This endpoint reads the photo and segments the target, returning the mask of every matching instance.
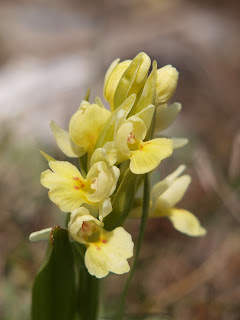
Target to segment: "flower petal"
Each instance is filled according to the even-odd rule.
[[[133,173],[138,174],[143,174],[151,171],[157,167],[164,158],[168,157],[172,154],[173,148],[171,139],[161,138],[157,138],[159,139],[155,139],[145,142],[141,143],[138,150],[132,152],[130,160],[130,169]]]
[[[100,131],[107,121],[111,113],[106,109],[101,107],[96,104],[90,104],[85,108],[79,109],[72,117],[69,124],[69,130],[71,138],[75,144],[76,144],[80,147],[84,148],[85,151],[89,152],[93,152],[98,136]]]
[[[97,179],[96,187],[96,191],[95,191],[91,194],[88,196],[88,200],[92,202],[98,202],[111,195],[112,187],[113,185],[116,186],[116,182],[118,182],[114,180],[120,175],[116,176],[115,173],[111,167],[108,167],[104,161],[100,161],[100,162],[95,163],[91,168],[89,172],[88,171],[87,179]],[[115,167],[118,172],[120,170],[116,167]]]
[[[157,108],[156,117],[156,126],[155,128],[156,132],[165,130],[167,128],[173,123],[181,109],[182,108],[180,103],[174,103],[169,106],[165,108],[162,110]]]
[[[134,104],[136,99],[136,95],[134,94],[133,94],[126,99],[118,109],[114,110],[106,123],[102,128],[100,132],[96,143],[95,148],[99,148],[104,146],[107,142],[112,141],[114,140],[115,132],[118,128],[119,123],[122,123],[122,118],[124,119],[123,121],[126,120],[126,116],[128,115]]]
[[[90,222],[94,224],[98,227],[103,227],[103,223],[91,215],[89,210],[88,209],[84,207],[80,207],[72,212],[70,216],[70,220],[68,226],[71,237],[76,241],[80,243],[86,244],[87,242],[82,238],[80,233],[79,232],[84,222]]]
[[[130,234],[125,231],[122,227],[118,227],[112,231],[108,232],[102,229],[101,236],[101,242],[94,243],[90,244],[86,252],[85,257],[85,264],[90,274],[100,278],[104,277],[110,272],[118,274],[122,274],[128,272],[130,269],[127,259],[133,256],[133,244],[132,239]]]
[[[175,229],[181,232],[190,236],[204,236],[206,233],[206,229],[203,228],[200,223],[198,219],[190,212],[186,210],[173,208],[167,216],[171,221],[172,222]]]
[[[119,59],[113,61],[108,70],[105,77],[104,88],[104,95],[105,99],[109,102],[112,112],[114,109],[113,102],[116,89],[122,76],[131,63],[131,60],[126,60],[119,63]]]
[[[169,188],[170,184],[169,182],[164,179],[164,180],[161,181],[154,185],[151,191],[151,199],[154,205],[155,205],[157,198],[160,196]]]
[[[110,165],[112,166],[113,165],[117,162],[118,158],[118,152],[115,146],[115,143],[113,142],[109,142],[105,144],[103,148],[104,152],[106,155]]]
[[[106,89],[109,79],[109,78],[113,71],[119,63],[120,59],[118,58],[114,60],[109,67],[105,75],[104,84],[104,86],[103,93],[106,100]]]
[[[130,151],[131,145],[134,149],[134,145],[140,140],[138,139],[142,140],[146,137],[147,130],[146,126],[143,120],[136,116],[132,116],[121,125],[117,131],[115,142],[116,149],[123,155],[127,157],[130,157]],[[133,144],[132,144],[128,141],[130,136],[132,137]],[[119,158],[118,161],[119,163]]]
[[[163,209],[172,207],[182,199],[191,181],[191,177],[188,175],[184,175],[174,180],[166,191],[161,194],[157,199],[155,204],[156,210],[165,210]]]
[[[131,121],[123,123],[117,132],[115,142],[116,149],[121,153],[127,157],[131,156],[130,155],[130,151],[127,143],[128,137],[133,130],[133,123]]]
[[[188,139],[186,138],[171,138],[173,141],[173,148],[175,149],[183,147],[187,144],[188,144]]]
[[[103,220],[112,210],[112,205],[111,200],[109,197],[103,200],[99,203],[99,220],[102,221],[103,221]]]
[[[149,105],[149,106],[145,108],[135,115],[139,118],[144,121],[147,131],[150,128],[153,116],[155,110],[155,106],[153,105]]]
[[[178,178],[186,168],[186,166],[184,165],[180,165],[176,170],[169,175],[163,180],[154,185],[151,191],[151,199],[155,206],[155,203],[158,197],[159,197],[169,188],[176,178]]]
[[[81,157],[85,153],[84,149],[78,146],[71,140],[69,132],[63,129],[59,126],[53,121],[51,121],[50,126],[54,135],[56,142],[59,148],[63,153],[69,157],[73,157],[73,158],[77,157]]]
[[[60,209],[65,212],[71,212],[80,206],[83,202],[88,202],[86,198],[85,192],[81,191],[84,187],[85,181],[77,168],[68,162],[62,161],[52,161],[48,163],[50,167],[53,171],[49,170],[44,171],[41,175],[41,182],[44,187],[50,189],[49,193],[49,197],[52,202],[59,206]]]
[[[186,165],[182,165],[184,164],[180,165],[179,165],[176,170],[175,170],[164,179],[165,180],[167,180],[171,185],[174,181],[174,180],[178,178],[183,172],[186,168]]]

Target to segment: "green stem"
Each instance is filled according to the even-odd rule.
[[[136,244],[135,254],[134,256],[132,265],[124,288],[121,297],[120,303],[116,314],[114,318],[114,320],[119,320],[123,319],[126,298],[127,294],[136,266],[136,265],[141,248],[141,246],[143,241],[144,233],[148,216],[150,199],[150,192],[149,179],[147,174],[146,173],[144,181],[143,202],[142,212],[141,223],[138,238]]]

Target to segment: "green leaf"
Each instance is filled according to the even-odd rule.
[[[123,223],[127,217],[131,210],[133,205],[138,183],[139,175],[134,175],[128,168],[123,179],[112,198],[112,206],[113,210],[104,220],[104,226],[106,230],[112,230],[117,227],[123,224]]]
[[[99,287],[100,279],[97,278],[89,274],[87,269],[86,269],[84,261],[84,257],[86,249],[82,244],[76,242],[72,242],[75,255],[76,266],[78,271],[78,286],[77,307],[77,311],[80,320],[95,320],[98,318],[99,296]]]
[[[51,239],[49,242],[46,256],[42,266],[35,279],[32,292],[32,307],[31,311],[32,315],[31,320],[51,320],[55,319],[62,320],[70,320],[74,319],[76,302],[75,279],[73,254],[71,244],[70,244],[67,230],[56,227],[52,233]]]
[[[93,276],[89,274],[87,269],[86,268],[84,264],[79,270],[79,287],[78,310],[80,315],[80,319],[83,320],[96,320],[98,315],[99,297],[99,286],[100,280]]]

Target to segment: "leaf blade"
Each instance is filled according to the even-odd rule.
[[[34,281],[32,293],[32,307],[31,311],[32,315],[32,320],[48,320],[56,319],[60,320],[69,319],[73,319],[75,312],[75,303],[76,299],[74,266],[73,255],[70,242],[69,241],[67,230],[61,229],[58,226],[52,233],[54,241],[53,246],[50,240],[49,241],[46,257]]]

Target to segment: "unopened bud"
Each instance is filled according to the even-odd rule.
[[[104,88],[104,96],[105,98],[109,103],[112,109],[113,103],[114,95],[119,82],[122,76],[131,63],[133,61],[129,60],[126,60],[118,64],[119,60],[118,58],[117,60],[113,61],[108,70],[105,77]]]
[[[166,103],[172,96],[175,91],[177,85],[179,72],[175,68],[170,65],[167,65],[157,70],[156,89],[156,106]]]
[[[139,54],[135,57],[141,57],[140,64],[138,67],[138,69],[137,74],[136,74],[131,88],[129,92],[129,95],[133,93],[135,93],[137,94],[141,89],[148,75],[149,69],[151,65],[151,60],[147,54],[143,52]],[[134,75],[134,71],[135,71],[133,68],[132,72]]]

